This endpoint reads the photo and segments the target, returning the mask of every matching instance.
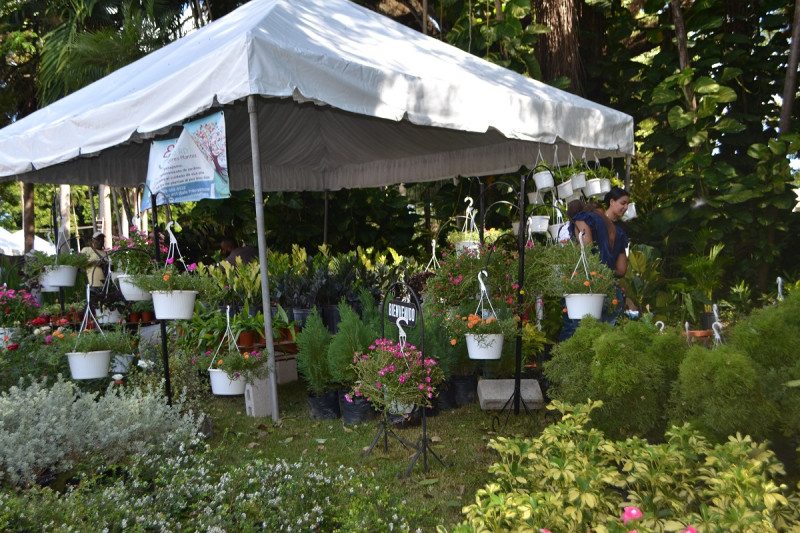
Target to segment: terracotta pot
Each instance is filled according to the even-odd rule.
[[[134,313],[136,312],[130,314],[128,318],[129,323],[138,323],[141,319],[140,313]]]
[[[146,323],[152,322],[155,320],[154,313],[151,311],[145,311],[141,312],[141,318],[142,322],[148,322]]]
[[[239,334],[237,340],[237,346],[246,347],[251,346],[255,344],[255,331],[246,331]]]

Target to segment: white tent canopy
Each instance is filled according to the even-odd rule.
[[[532,166],[539,160],[564,163],[571,157],[600,158],[633,154],[633,119],[629,116],[524,77],[410,29],[345,0],[253,0],[223,18],[0,130],[0,178],[38,182],[132,186],[145,181],[150,139],[177,135],[177,125],[221,107],[225,110],[231,185],[234,190],[253,187],[246,96],[259,94],[260,171],[264,190],[329,190],[514,171],[523,165]]]
[[[12,233],[0,227],[0,254],[10,256],[20,256],[24,255],[24,233],[21,229]],[[34,235],[33,249],[51,255],[55,254],[55,245],[40,237]]]

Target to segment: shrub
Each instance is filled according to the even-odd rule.
[[[763,390],[756,366],[748,357],[732,346],[721,345],[712,350],[696,346],[689,349],[679,369],[679,375],[674,387],[674,396],[671,402],[671,421],[689,421],[707,435],[722,442],[728,435],[740,432],[759,438],[767,436],[777,416],[776,404],[768,400]]]
[[[548,408],[562,412],[562,420],[545,428],[540,436],[534,439],[498,438],[489,443],[501,456],[489,470],[494,479],[477,492],[474,503],[462,509],[466,520],[453,531],[539,531],[542,527],[554,532],[591,531],[603,532],[652,531],[680,531],[691,526],[704,533],[735,531],[790,531],[800,527],[800,499],[796,493],[789,493],[778,477],[783,473],[782,466],[765,446],[737,436],[722,444],[711,445],[697,431],[685,426],[668,430],[666,445],[652,445],[637,437],[618,442],[610,440],[599,430],[587,428],[590,412],[600,406],[600,401],[574,407],[554,401]]]
[[[757,374],[762,384],[762,389],[769,399],[776,404],[781,414],[777,427],[785,435],[800,435],[800,389],[786,386],[788,381],[800,379],[800,363],[797,358],[797,340],[800,336],[800,291],[791,291],[782,302],[755,311],[748,317],[731,327],[728,337],[728,344],[750,358],[756,366]]]
[[[603,401],[603,406],[592,413],[592,420],[595,425],[613,438],[636,435],[660,439],[663,433],[666,416],[666,405],[670,397],[671,385],[677,375],[677,368],[687,348],[686,342],[674,330],[660,335],[654,325],[643,321],[629,321],[617,327],[612,327],[592,319],[583,319],[574,336],[554,348],[552,361],[545,363],[544,370],[551,384],[549,397],[571,403],[581,403],[593,399]]]
[[[379,334],[361,320],[356,312],[343,300],[338,306],[341,319],[337,333],[333,336],[328,349],[328,364],[332,379],[340,388],[348,388],[356,382],[356,374],[352,364],[355,351],[362,351],[368,348]]]
[[[328,329],[324,324],[316,308],[314,308],[309,315],[303,328],[296,336],[298,349],[296,359],[297,369],[306,382],[309,394],[315,396],[323,396],[326,390],[332,386],[332,379],[329,372],[327,356],[328,349],[331,339],[331,335]]]
[[[51,388],[45,388],[46,382],[35,382],[25,388],[15,386],[0,395],[0,472],[6,480],[15,485],[26,485],[69,470],[81,461],[102,458],[106,463],[113,464],[141,447],[144,443],[169,441],[181,438],[194,432],[196,425],[191,414],[182,415],[178,409],[167,406],[164,397],[158,393],[129,390],[111,385],[104,395],[82,392],[72,383],[58,379]]]
[[[38,487],[0,494],[0,531],[62,531],[245,531],[410,531],[409,523],[417,522],[429,509],[413,508],[392,494],[390,488],[377,483],[372,473],[358,473],[353,468],[330,466],[323,462],[307,460],[291,463],[282,460],[271,463],[257,459],[247,461],[240,466],[226,467],[209,452],[190,442],[168,453],[163,447],[148,447],[132,457],[130,467],[124,476],[88,477],[69,491],[62,493]]]

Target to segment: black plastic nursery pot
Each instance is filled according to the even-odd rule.
[[[312,420],[331,420],[338,419],[341,415],[338,394],[336,390],[329,390],[322,396],[317,396],[309,395],[308,399],[309,415]]]
[[[348,401],[344,396],[350,391],[343,389],[339,389],[339,402],[343,423],[349,425],[356,424],[372,420],[375,416],[375,411],[373,406],[366,400],[362,398],[355,398],[351,397],[352,401]]]
[[[451,386],[454,392],[456,403],[460,406],[475,403],[477,399],[477,389],[478,379],[476,374],[470,374],[472,375],[452,376],[451,379]]]

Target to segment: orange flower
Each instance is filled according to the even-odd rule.
[[[597,276],[597,272],[596,271],[592,271],[591,274],[593,276]]]
[[[562,309],[562,313],[567,313],[567,309],[566,307]]]
[[[586,282],[585,280],[583,284],[587,287],[588,287],[590,286],[590,282],[587,280]]]
[[[451,345],[455,346],[457,342],[456,339],[451,339],[450,342]]]
[[[615,306],[619,304],[617,303],[619,303],[617,299],[614,299],[613,298],[612,303]]]
[[[222,359],[218,360],[218,361],[217,365],[220,366],[223,364],[223,359]]]
[[[250,353],[246,352],[243,355],[244,360],[249,358],[249,354]]]

